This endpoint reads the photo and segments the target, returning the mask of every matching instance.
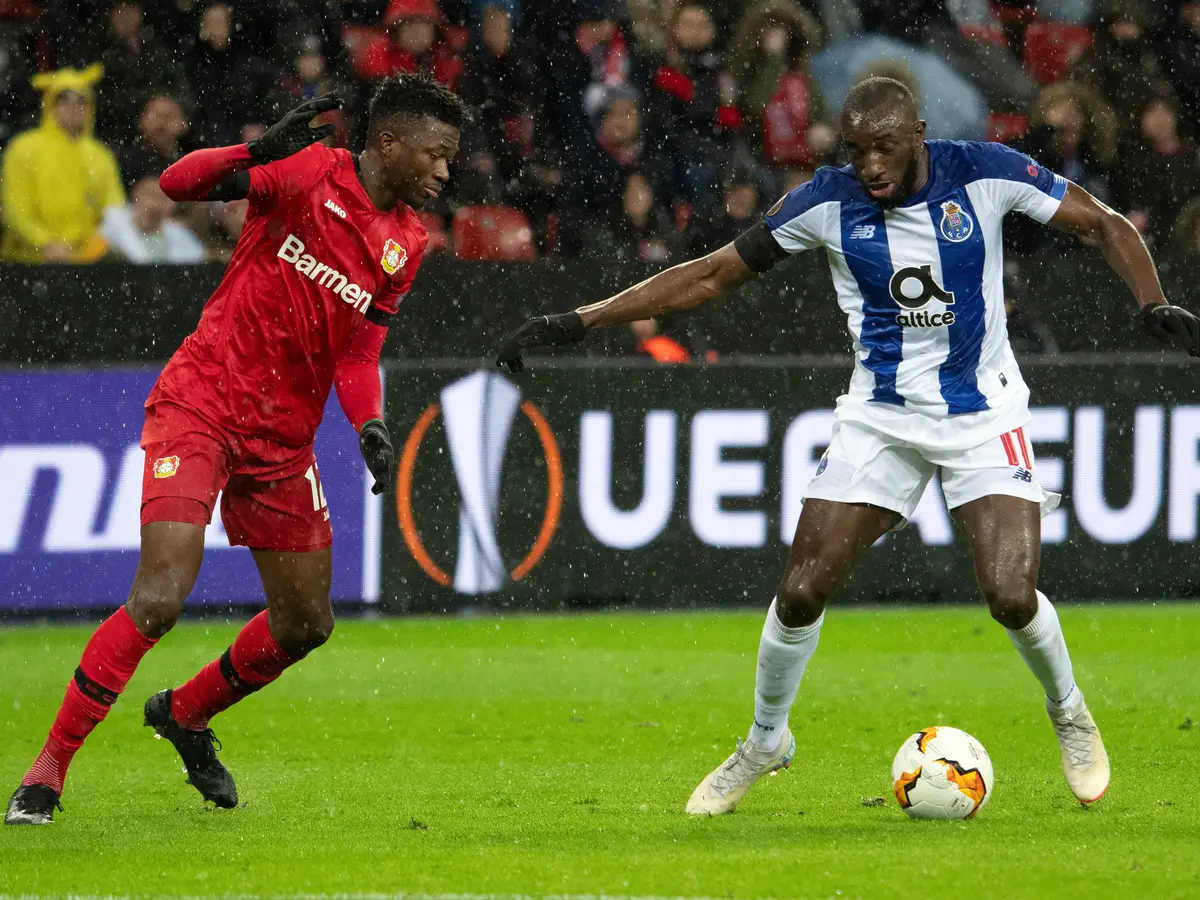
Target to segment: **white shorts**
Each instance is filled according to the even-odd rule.
[[[865,503],[895,511],[904,517],[903,527],[915,510],[932,476],[940,469],[940,480],[948,510],[995,493],[1022,498],[1040,504],[1042,517],[1057,508],[1061,495],[1043,490],[1038,479],[1032,447],[1024,427],[999,435],[980,445],[964,450],[934,450],[886,436],[855,421],[835,422],[831,442],[805,492],[805,499],[820,499],[846,503]]]

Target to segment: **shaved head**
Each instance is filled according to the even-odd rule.
[[[843,130],[853,130],[864,126],[873,131],[913,124],[918,120],[916,101],[910,89],[902,81],[886,77],[870,77],[856,84],[847,95],[842,112]]]
[[[850,162],[866,191],[877,204],[885,208],[893,208],[902,204],[926,183],[928,176],[928,159],[924,144],[926,123],[918,117],[915,99],[910,89],[901,81],[886,77],[870,77],[856,84],[848,94],[843,107],[841,122],[843,144]]]

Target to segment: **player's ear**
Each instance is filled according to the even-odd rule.
[[[918,120],[914,126],[914,137],[917,142],[923,142],[925,138],[927,124],[925,120]]]

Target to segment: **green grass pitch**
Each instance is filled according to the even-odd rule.
[[[140,703],[153,691],[181,681],[226,646],[238,624],[184,623],[148,656],[126,694],[75,760],[58,820],[50,828],[0,828],[0,895],[263,896],[405,894],[820,898],[946,896],[981,898],[1196,897],[1200,886],[1200,736],[1200,605],[1064,607],[1061,614],[1080,679],[1105,736],[1114,767],[1113,787],[1097,807],[1084,810],[1069,797],[1037,685],[984,609],[832,610],[792,716],[799,750],[792,771],[760,782],[735,815],[706,821],[685,818],[682,806],[696,782],[729,753],[748,725],[761,613],[635,614],[343,622],[328,646],[214,723],[245,804],[235,811],[207,811],[184,780],[171,748],[141,727]],[[0,629],[0,787],[8,794],[36,753],[90,628],[11,626]],[[997,782],[994,798],[975,822],[909,822],[890,796],[891,755],[910,732],[932,723],[953,724],[979,737],[994,758]]]

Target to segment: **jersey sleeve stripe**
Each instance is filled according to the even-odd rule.
[[[858,341],[868,352],[862,363],[874,376],[875,383],[871,401],[904,406],[904,400],[897,390],[897,371],[903,355],[903,330],[896,320],[900,310],[888,291],[892,270],[891,256],[883,213],[877,206],[862,204],[841,206],[840,225],[843,252],[846,263],[857,284],[862,300],[862,322]],[[852,238],[854,234],[870,236]]]

